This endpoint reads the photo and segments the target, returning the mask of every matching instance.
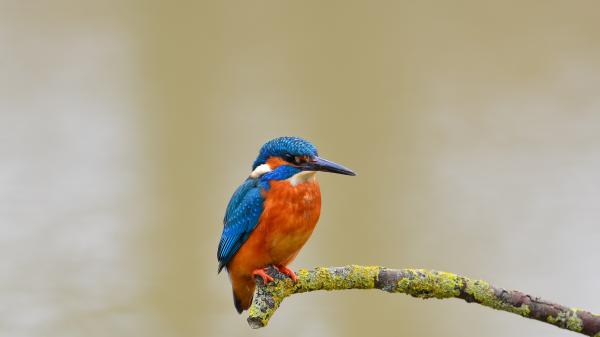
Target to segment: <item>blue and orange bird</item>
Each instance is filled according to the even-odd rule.
[[[320,216],[321,202],[320,188],[315,176],[318,171],[329,172],[355,176],[354,172],[342,166],[319,157],[315,146],[306,140],[295,137],[280,137],[267,142],[261,147],[259,154],[252,167],[253,171],[243,184],[235,191],[227,207],[224,219],[224,226],[217,253],[220,271],[226,266],[231,281],[235,306],[239,314],[250,307],[255,288],[254,275],[260,276],[265,284],[274,280],[264,270],[271,265],[297,282],[297,277],[293,271],[287,267],[295,258],[312,233]]]

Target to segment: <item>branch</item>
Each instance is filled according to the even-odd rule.
[[[297,274],[299,279],[297,283],[293,283],[287,276],[270,267],[267,272],[276,280],[264,286],[262,279],[257,278],[257,290],[247,320],[250,326],[255,329],[266,326],[284,298],[294,294],[320,290],[371,289],[378,289],[391,293],[402,293],[423,299],[434,298],[458,298],[470,303],[474,302],[495,309],[509,312],[540,321],[589,336],[600,337],[600,316],[580,309],[570,308],[513,290],[507,290],[493,286],[483,280],[474,280],[451,273],[419,269],[389,269],[377,266],[361,266],[354,265],[342,267],[321,267],[310,270],[301,269]]]

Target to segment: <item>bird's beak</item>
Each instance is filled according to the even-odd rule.
[[[309,161],[301,165],[302,169],[308,171],[319,171],[328,172],[346,175],[355,176],[355,172],[343,166],[327,160],[316,156]]]

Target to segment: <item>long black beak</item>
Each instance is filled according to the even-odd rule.
[[[308,171],[319,171],[328,172],[346,175],[353,176],[357,175],[353,171],[343,166],[338,164],[316,156],[309,161],[300,165],[302,169]]]

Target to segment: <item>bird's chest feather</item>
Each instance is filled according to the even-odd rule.
[[[297,253],[311,235],[320,215],[321,197],[318,181],[313,176],[299,182],[293,180],[271,181],[269,191],[265,193],[264,211],[259,223],[264,235],[265,245],[268,249],[271,256],[276,260],[284,260]]]

